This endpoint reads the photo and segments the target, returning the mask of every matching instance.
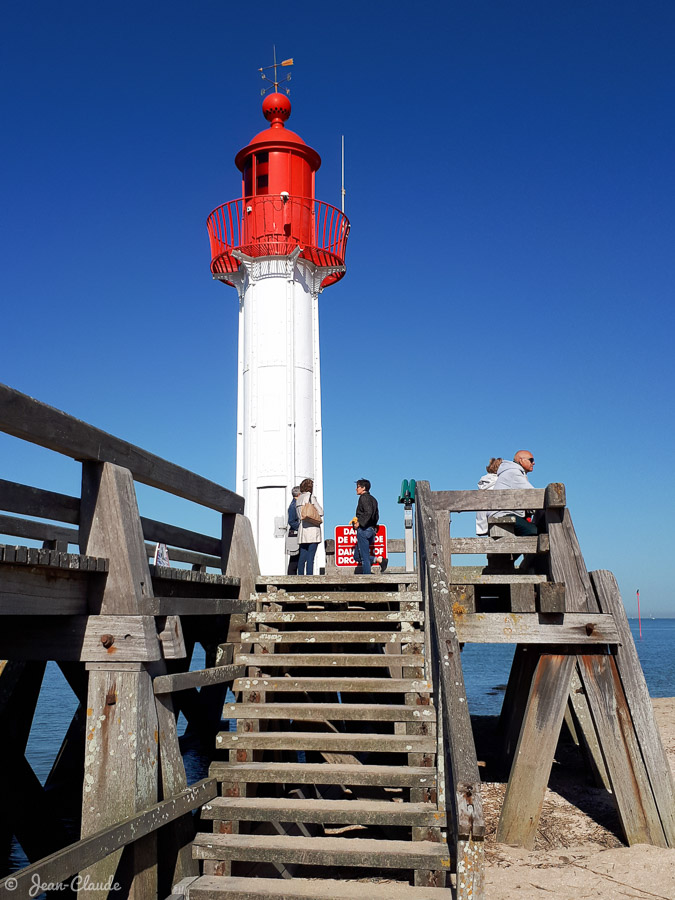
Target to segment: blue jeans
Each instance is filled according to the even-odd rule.
[[[298,573],[300,575],[312,575],[313,571],[314,559],[317,551],[318,543],[314,542],[315,543],[300,543],[299,548]]]
[[[357,544],[353,551],[354,558],[357,566],[362,565],[362,574],[371,574],[371,566],[374,558],[371,554],[371,545],[376,534],[376,529],[372,527],[364,529],[358,527],[356,532],[357,540]]]

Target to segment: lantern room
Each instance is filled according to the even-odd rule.
[[[226,276],[239,270],[238,255],[243,254],[250,257],[285,256],[299,248],[301,257],[320,267],[332,269],[323,280],[323,288],[343,277],[349,222],[342,212],[329,204],[315,200],[315,174],[322,163],[319,154],[285,125],[291,113],[291,102],[285,94],[274,93],[265,97],[261,109],[270,126],[255,136],[235,157],[235,162],[242,174],[242,198],[217,207],[207,219],[212,255],[211,271],[217,279],[232,283]]]
[[[249,145],[240,151],[235,158],[235,163],[242,173],[242,195],[245,202],[253,197],[286,193],[309,199],[314,199],[314,175],[321,163],[319,155],[296,134],[284,126],[291,113],[291,102],[285,94],[275,93],[265,97],[262,106],[264,116],[270,123],[270,127],[253,138]]]

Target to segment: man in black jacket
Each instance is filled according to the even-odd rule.
[[[351,524],[356,527],[357,543],[353,551],[356,565],[362,565],[362,574],[371,574],[371,566],[373,562],[381,566],[381,572],[386,568],[387,561],[379,557],[371,557],[371,546],[377,532],[379,517],[379,510],[377,500],[369,493],[371,485],[369,479],[359,479],[356,483],[356,492],[359,497],[355,516]]]

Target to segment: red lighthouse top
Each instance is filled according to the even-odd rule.
[[[264,116],[270,123],[269,128],[256,135],[247,146],[240,151],[235,158],[235,163],[243,174],[242,193],[244,199],[284,192],[310,199],[314,199],[314,175],[321,163],[319,155],[296,134],[284,125],[290,116],[292,106],[289,99],[285,94],[275,93],[265,97],[262,107]]]
[[[349,224],[343,213],[331,206],[315,199],[315,173],[322,163],[319,154],[300,137],[284,125],[291,113],[291,102],[285,94],[274,93],[266,96],[262,104],[263,114],[270,124],[268,128],[257,134],[235,157],[235,163],[242,173],[242,199],[217,208],[209,217],[207,225],[211,239],[212,259],[211,270],[215,277],[230,283],[224,275],[237,271],[240,262],[232,253],[233,249],[252,257],[287,255],[300,248],[300,256],[319,266],[341,270],[329,272],[323,282],[324,287],[342,278]]]

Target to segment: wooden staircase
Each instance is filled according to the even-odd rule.
[[[228,758],[213,763],[210,772],[222,785],[221,795],[204,806],[201,818],[213,821],[213,832],[197,834],[192,854],[203,862],[204,875],[186,886],[190,900],[275,898],[410,898],[416,900],[450,897],[451,850],[446,839],[446,812],[439,802],[437,763],[438,738],[431,683],[425,670],[425,618],[416,575],[336,576],[263,578],[258,585],[256,611],[249,613],[234,662],[248,666],[248,676],[234,681],[235,702],[226,705],[223,717],[236,722],[236,730],[217,735],[217,746]]]

